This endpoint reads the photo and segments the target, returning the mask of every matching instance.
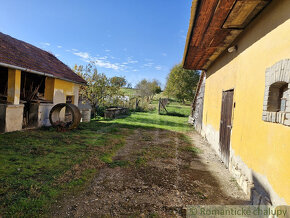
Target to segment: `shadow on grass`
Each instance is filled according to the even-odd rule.
[[[187,117],[189,116],[181,113],[175,112],[169,112],[167,113],[161,113],[160,115],[174,116],[179,117]]]
[[[106,184],[104,189],[102,181],[96,185],[92,186],[76,199],[66,202],[64,207],[69,208],[78,203],[82,204],[81,201],[89,201],[95,198],[95,195],[87,198],[85,193],[95,190],[101,190],[102,194],[97,198],[102,199],[91,205],[92,208],[102,208],[97,212],[100,217],[105,217],[112,212],[117,216],[121,214],[129,216],[133,214],[136,216],[141,212],[147,215],[153,207],[157,214],[162,211],[166,210],[166,214],[169,218],[172,209],[181,213],[182,209],[175,205],[168,207],[168,202],[164,201],[161,209],[158,208],[160,204],[158,199],[151,195],[155,187],[163,191],[158,195],[162,196],[165,193],[171,193],[173,189],[178,189],[184,197],[181,201],[185,205],[210,204],[243,204],[247,203],[228,195],[223,189],[219,181],[208,169],[208,165],[203,163],[198,155],[201,151],[193,146],[190,138],[182,133],[154,127],[148,127],[136,124],[123,124],[111,123],[114,128],[122,129],[123,128],[136,130],[130,133],[130,139],[135,138],[136,140],[130,151],[130,144],[123,150],[127,150],[126,155],[122,152],[116,155],[116,159],[112,158],[107,164],[108,167],[115,169],[115,171],[109,171],[117,177],[112,178],[103,174],[98,178],[104,178]],[[171,161],[176,157],[180,160],[177,166],[179,172],[180,178],[176,177],[175,166]],[[140,193],[143,193],[144,199],[151,199],[150,204],[145,204],[140,198]],[[139,184],[143,184],[152,188],[142,190]],[[86,211],[86,216],[90,216],[94,209]],[[65,212],[65,210],[60,213],[55,212],[58,216],[62,216]],[[122,204],[123,199],[132,199],[125,203],[127,204]],[[82,208],[74,213],[77,214],[82,214]],[[166,163],[166,167],[159,166],[158,163]],[[94,124],[100,125],[95,121],[90,124],[85,124],[89,126]],[[111,196],[115,196],[115,201],[111,202]],[[179,185],[175,183],[177,179],[181,181]],[[178,149],[177,154],[175,149]],[[152,162],[157,165],[152,165]],[[126,170],[119,169],[126,168]]]
[[[0,136],[0,216],[40,216],[48,213],[50,207],[57,199],[61,199],[63,195],[73,193],[84,188],[88,182],[92,180],[100,168],[105,164],[109,164],[115,154],[122,146],[126,144],[126,138],[135,130],[139,128],[146,129],[159,129],[167,132],[172,135],[173,131],[163,129],[152,126],[143,126],[142,124],[154,123],[172,126],[184,126],[184,124],[159,120],[140,118],[138,119],[133,119],[132,124],[125,124],[112,122],[96,121],[92,121],[89,123],[83,123],[76,129],[66,132],[57,132],[53,127],[4,134]],[[111,164],[111,167],[126,165],[125,161]]]

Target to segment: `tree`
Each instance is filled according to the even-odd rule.
[[[152,99],[154,95],[161,92],[160,82],[159,81],[154,79],[153,81],[149,81],[145,79],[143,79],[137,84],[135,88],[138,90],[137,92],[140,97],[144,98],[145,97],[149,97],[147,98]]]
[[[126,77],[122,77],[114,76],[115,77],[111,77],[110,80],[110,81],[113,86],[122,87],[126,86],[127,82],[125,78]]]
[[[75,65],[73,70],[79,75],[83,77],[86,81],[88,85],[81,85],[79,93],[82,99],[88,102],[92,107],[94,115],[96,115],[96,110],[97,106],[104,106],[114,97],[122,96],[122,93],[120,91],[121,86],[125,85],[125,78],[121,77],[115,77],[109,78],[104,74],[98,73],[97,69],[94,64],[95,63],[91,63],[84,67],[85,66],[79,65],[81,66]]]
[[[133,84],[129,83],[127,84],[127,88],[132,89],[132,85]]]
[[[158,94],[162,91],[160,86],[160,82],[158,80],[154,79],[151,83],[151,91],[153,95],[156,94]]]
[[[183,69],[182,65],[178,64],[173,67],[170,72],[167,78],[167,81],[165,89],[165,94],[176,98],[184,103],[185,103],[185,100],[192,101],[194,97],[196,86],[199,80],[199,72],[194,70],[189,70]]]

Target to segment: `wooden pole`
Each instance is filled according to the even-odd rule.
[[[161,107],[161,103],[160,102],[161,98],[159,98],[158,107],[158,114],[160,114]]]
[[[137,105],[138,107],[137,103],[137,99],[136,97],[135,106],[135,110],[137,110]]]

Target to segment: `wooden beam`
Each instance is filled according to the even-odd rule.
[[[195,20],[191,35],[191,36],[184,63],[184,67],[188,69],[201,69],[199,70],[207,69],[214,60],[226,50],[241,32],[257,15],[272,0],[200,0],[195,14]]]
[[[268,0],[252,0],[248,1],[242,0],[238,0],[230,13],[223,26],[223,28],[238,29],[244,29],[251,21],[270,1]]]

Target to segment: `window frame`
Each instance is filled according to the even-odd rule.
[[[265,82],[265,89],[264,96],[263,111],[262,120],[266,122],[278,123],[283,125],[290,126],[290,59],[286,59],[278,62],[269,68],[266,69]],[[284,110],[282,110],[282,100],[285,100],[285,105]],[[275,89],[280,89],[275,91],[276,93],[270,93]],[[278,98],[276,103],[273,99],[274,97]],[[283,84],[279,87],[280,82]],[[276,110],[275,108],[276,105]]]

